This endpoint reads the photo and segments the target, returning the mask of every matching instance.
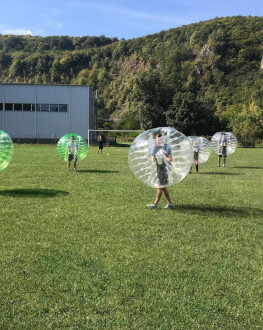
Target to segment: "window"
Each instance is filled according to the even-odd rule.
[[[67,104],[59,104],[59,112],[67,112]]]
[[[68,110],[68,105],[66,104],[36,104],[26,103],[22,104],[18,103],[0,103],[0,110],[1,112],[4,108],[6,112],[7,111],[35,111],[36,107],[36,111],[47,112],[67,112]]]
[[[44,111],[49,111],[49,104],[41,104],[41,112]]]
[[[58,104],[50,104],[50,111],[53,112],[58,112],[59,108]]]
[[[22,104],[16,104],[18,103],[14,104],[14,110],[17,111],[22,111]]]
[[[31,111],[31,104],[23,104],[23,111]]]
[[[5,103],[5,110],[8,111],[13,111],[13,104],[11,103]]]

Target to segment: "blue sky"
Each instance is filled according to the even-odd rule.
[[[217,17],[240,15],[263,16],[263,0],[238,1],[224,0],[201,0],[197,1],[191,0],[164,0],[160,1],[150,0],[59,0],[45,0],[41,1],[31,0],[1,0],[0,23],[0,34],[25,34],[45,36],[57,35],[80,36],[97,36],[104,35],[108,37],[113,37],[129,39],[147,35],[183,25],[206,20]]]

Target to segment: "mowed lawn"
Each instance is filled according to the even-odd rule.
[[[227,159],[227,168],[216,168],[216,155],[212,155],[208,162],[200,166],[200,175],[188,175],[183,181],[169,189],[175,208],[171,210],[162,209],[166,201],[162,199],[158,210],[148,210],[145,205],[154,201],[155,190],[140,183],[130,171],[127,158],[128,147],[105,147],[103,155],[97,155],[95,146],[90,148],[86,159],[78,163],[78,172],[66,171],[66,164],[59,157],[54,146],[15,145],[15,152],[11,163],[0,175],[1,184],[0,191],[0,329],[129,329],[251,329],[262,328],[263,318],[263,149],[239,149]]]

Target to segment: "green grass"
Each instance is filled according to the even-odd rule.
[[[262,195],[263,173],[263,149],[239,149],[227,159],[227,168],[217,168],[214,154],[206,164],[200,165],[200,175],[190,174],[179,184],[168,188],[175,206],[175,210],[148,210],[146,204],[154,201],[155,190],[140,183],[129,170],[127,158],[128,148],[107,147],[102,155],[96,155],[96,147],[90,148],[86,159],[78,163],[78,172],[66,172],[66,163],[61,161],[54,146],[38,146],[16,145],[13,159],[8,168],[0,173],[1,186],[0,191],[1,212],[0,217],[0,329],[51,329],[58,328],[81,329],[235,329],[261,329],[263,322],[263,216]],[[166,205],[162,198],[160,206]]]

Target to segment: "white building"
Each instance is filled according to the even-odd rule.
[[[35,140],[58,139],[62,136],[68,133],[74,133],[79,134],[86,139],[88,138],[88,129],[95,129],[95,102],[91,88],[87,86],[63,85],[38,85],[16,84],[0,84],[0,129],[9,134],[13,139],[28,140]]]

